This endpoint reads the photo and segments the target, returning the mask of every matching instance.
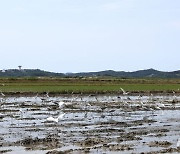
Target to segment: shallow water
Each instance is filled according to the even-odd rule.
[[[168,150],[173,147],[174,152],[180,152],[177,146],[177,142],[180,137],[180,96],[145,96],[141,97],[137,96],[95,95],[72,95],[70,96],[46,97],[9,97],[1,98],[0,119],[0,153],[46,153],[54,150],[71,153],[85,152],[96,153],[139,153],[143,152],[146,153],[154,151],[158,153],[164,150]],[[64,117],[57,123],[52,121],[47,121],[47,118],[51,116],[56,117],[61,113],[65,113]],[[61,109],[56,103],[62,101],[66,103]]]

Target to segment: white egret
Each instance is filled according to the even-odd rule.
[[[123,102],[123,105],[129,105],[125,99]]]
[[[19,109],[19,110],[21,117],[22,120],[23,116],[24,112],[22,108]]]
[[[55,118],[51,116],[47,118],[47,121],[53,121],[57,123],[58,123],[58,121],[64,117],[65,113],[62,113],[64,114],[60,114],[57,118]]]
[[[46,98],[49,98],[49,92],[46,92]]]
[[[126,92],[123,88],[119,88],[122,90],[123,94],[124,95],[128,95],[129,93],[130,92]]]
[[[177,147],[180,147],[180,137],[177,142]]]
[[[59,108],[62,108],[65,104],[65,102],[61,101],[59,102],[53,102],[59,106]]]
[[[44,102],[49,98],[48,92],[46,92],[45,96],[41,97],[39,97],[43,103]],[[38,97],[38,94],[37,95]]]
[[[45,102],[46,98],[44,98],[40,97],[41,101],[44,102]]]
[[[160,110],[162,109],[158,106],[153,107],[158,110]]]
[[[161,103],[157,103],[157,106],[161,108],[161,107],[165,107],[165,105]]]
[[[5,96],[5,94],[1,92],[1,94],[4,98]]]

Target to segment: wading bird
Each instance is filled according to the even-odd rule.
[[[59,106],[59,108],[62,108],[65,104],[65,102],[61,101],[59,102],[53,102]]]
[[[60,114],[57,118],[55,118],[51,116],[47,118],[47,121],[53,121],[57,123],[58,123],[58,121],[64,117],[65,113],[62,113],[64,114]]]
[[[161,103],[163,102],[158,102],[160,103],[157,103],[157,106],[161,108],[164,108],[165,106],[165,105]]]
[[[129,93],[130,92],[126,92],[123,88],[119,88],[122,90],[123,94],[124,95],[128,95]]]
[[[174,93],[172,102],[173,104],[178,102],[176,95],[175,96],[176,92],[174,91],[173,90],[173,95]]]
[[[177,147],[180,147],[180,137],[177,142]]]
[[[1,92],[1,94],[4,98],[5,96],[5,94]]]
[[[44,97],[39,97],[42,102],[45,102],[48,98],[49,100],[49,96],[47,91]],[[38,94],[37,95],[38,97]]]
[[[49,98],[49,92],[46,92],[46,98]]]

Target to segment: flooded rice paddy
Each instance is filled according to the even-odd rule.
[[[22,154],[26,153],[33,154],[38,154],[77,153],[108,153],[112,154],[125,153],[180,153],[180,96],[176,95],[171,95],[155,96],[151,95],[147,96],[103,95],[65,95],[50,97],[46,96],[26,97],[1,97],[0,110],[0,153],[13,153]],[[56,122],[46,120],[49,117],[57,118],[62,113],[66,114]],[[59,102],[64,102],[63,107],[58,105]]]

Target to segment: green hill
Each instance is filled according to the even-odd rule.
[[[90,72],[72,73],[66,73],[68,74],[61,73],[57,73],[45,71],[38,69],[21,69],[23,70],[15,69],[7,69],[9,70],[0,71],[0,77],[103,77],[108,76],[112,77],[129,78],[180,78],[180,70],[176,71],[169,72],[165,72],[152,69],[142,70],[134,71],[134,72],[116,71],[110,70],[95,72]]]

